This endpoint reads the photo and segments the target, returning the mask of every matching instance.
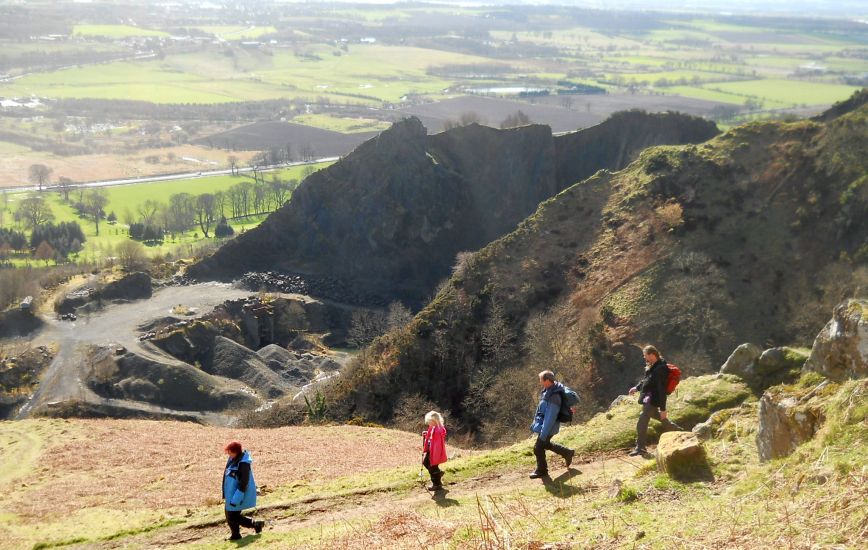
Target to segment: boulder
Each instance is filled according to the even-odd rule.
[[[790,394],[781,389],[764,392],[760,401],[759,410],[759,424],[757,434],[757,443],[760,460],[765,461],[786,456],[793,452],[798,446],[812,438],[824,420],[823,408],[812,406],[810,399],[817,393],[813,391],[802,397]]]
[[[732,409],[725,409],[713,412],[707,420],[694,426],[692,431],[700,440],[704,441],[715,437],[724,422],[732,416]]]
[[[816,338],[804,369],[810,371],[814,371],[834,380],[868,377],[868,299],[851,299],[837,306],[833,312],[833,317],[820,332]]]
[[[744,379],[752,375],[751,370],[754,363],[760,356],[762,351],[759,347],[751,343],[744,343],[737,347],[728,358],[720,369],[720,374],[731,374],[740,377]]]
[[[705,449],[696,434],[689,432],[667,432],[661,435],[656,451],[658,470],[667,474],[674,479],[688,481],[702,479],[708,479],[712,477],[711,470],[707,460]]]
[[[790,382],[797,378],[808,354],[796,349],[787,347],[779,347],[762,350],[754,344],[745,343],[736,348],[721,368],[721,374],[731,374],[740,377],[755,389],[763,390],[771,386],[786,382]]]

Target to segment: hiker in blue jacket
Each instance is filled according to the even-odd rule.
[[[562,456],[568,469],[576,451],[554,443],[550,440],[558,433],[560,425],[557,418],[560,410],[564,392],[564,386],[555,380],[555,374],[551,371],[547,370],[539,373],[539,380],[542,387],[540,399],[531,428],[532,432],[538,434],[534,448],[534,454],[536,458],[536,469],[530,475],[531,480],[548,476],[548,468],[545,451],[548,450]]]
[[[256,504],[256,486],[252,470],[252,459],[249,452],[243,450],[240,442],[234,441],[226,445],[225,452],[229,456],[224,472],[222,484],[222,498],[225,502],[225,516],[232,535],[228,540],[241,540],[240,527],[252,528],[257,534],[261,532],[264,526],[264,521],[254,521],[240,513],[246,509],[253,508]]]
[[[630,452],[628,456],[644,456],[648,454],[646,448],[647,432],[650,419],[654,418],[661,422],[664,431],[682,431],[681,427],[669,420],[666,409],[667,403],[667,383],[669,375],[669,370],[665,360],[654,346],[648,345],[643,348],[643,355],[646,362],[645,374],[642,380],[629,390],[629,395],[639,394],[638,402],[643,408],[637,423],[637,432],[636,447]]]

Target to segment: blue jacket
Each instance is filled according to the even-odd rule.
[[[531,428],[532,432],[539,434],[540,439],[547,440],[559,432],[559,424],[557,417],[560,410],[564,388],[561,383],[555,382],[552,386],[541,391],[540,399]]]
[[[228,459],[223,478],[223,495],[225,502],[225,509],[228,511],[240,511],[256,506],[257,489],[253,475],[252,466],[252,459],[247,451],[244,451],[242,455],[238,460]],[[249,469],[249,476],[239,476],[239,468],[242,464],[246,464],[246,468],[242,467],[242,469]],[[248,477],[246,486],[242,487],[239,482],[243,483],[243,477]]]

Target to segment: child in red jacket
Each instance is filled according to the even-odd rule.
[[[432,481],[432,485],[428,487],[428,491],[439,491],[443,489],[442,482],[443,473],[438,466],[447,461],[446,449],[445,446],[446,430],[443,424],[443,419],[441,414],[435,411],[430,411],[425,416],[425,421],[429,428],[423,434],[423,464],[428,471]]]

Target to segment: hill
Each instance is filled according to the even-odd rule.
[[[388,422],[405,402],[425,402],[450,411],[456,424],[494,441],[523,423],[533,403],[537,372],[549,367],[584,394],[590,412],[611,400],[641,375],[640,345],[652,341],[689,376],[715,371],[737,343],[748,341],[771,347],[807,341],[822,325],[832,304],[868,285],[868,139],[868,107],[856,105],[827,121],[755,122],[734,129],[702,145],[664,146],[644,150],[636,161],[620,172],[602,171],[546,201],[514,231],[464,259],[446,285],[407,327],[383,336],[349,371],[332,395],[347,415]]]
[[[419,488],[416,434],[352,426],[315,426],[257,430],[218,428],[171,422],[101,420],[97,421],[32,420],[0,423],[0,439],[4,446],[2,478],[13,490],[0,526],[9,547],[128,548],[234,548],[236,543],[222,542],[227,535],[214,476],[223,467],[219,449],[228,438],[239,438],[251,449],[261,494],[255,516],[268,522],[262,535],[248,534],[239,544],[261,543],[283,548],[417,548],[424,545],[457,548],[765,548],[862,547],[868,540],[868,513],[864,506],[868,484],[862,464],[868,447],[867,362],[859,350],[865,346],[868,300],[852,300],[838,305],[793,383],[753,391],[742,377],[726,373],[686,379],[673,396],[669,409],[678,423],[696,428],[680,435],[703,451],[694,460],[705,468],[664,472],[663,461],[625,457],[625,448],[631,443],[639,407],[630,402],[614,404],[582,425],[564,427],[557,438],[578,452],[571,468],[552,462],[552,478],[532,481],[526,476],[534,461],[528,441],[489,451],[466,451],[449,442],[450,459],[445,465],[447,491],[431,494]],[[845,373],[837,369],[839,362],[850,366]]]
[[[701,142],[716,134],[713,123],[684,115],[629,112],[619,114],[598,126],[564,136],[553,137],[549,127],[536,124],[502,131],[474,124],[429,136],[417,118],[408,118],[358,147],[355,151],[332,166],[307,178],[293,195],[293,199],[255,230],[245,233],[187,271],[191,277],[202,279],[232,279],[254,270],[297,273],[312,279],[327,277],[384,301],[399,300],[416,306],[424,302],[442,279],[448,276],[459,252],[477,249],[512,230],[544,200],[601,168],[620,169],[648,144]]]

